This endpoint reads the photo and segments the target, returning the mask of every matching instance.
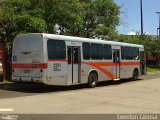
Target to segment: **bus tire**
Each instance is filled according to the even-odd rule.
[[[91,89],[92,88],[96,87],[98,81],[98,77],[96,73],[92,72],[91,72],[88,77],[88,85]]]
[[[132,80],[137,80],[139,75],[138,69],[134,69],[132,77]]]

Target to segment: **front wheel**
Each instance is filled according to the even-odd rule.
[[[90,88],[94,88],[97,84],[98,78],[96,73],[90,73],[88,79],[88,84]]]
[[[133,71],[132,80],[137,80],[137,79],[139,75],[139,74],[138,70],[135,70]]]

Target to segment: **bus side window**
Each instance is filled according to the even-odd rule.
[[[83,59],[86,60],[90,60],[90,44],[85,42],[82,44],[83,50]]]
[[[121,59],[124,60],[125,58],[124,52],[124,48],[125,47],[121,46]]]
[[[134,60],[139,60],[139,48],[133,47],[133,54]]]
[[[102,60],[103,58],[103,45],[101,44],[91,43],[91,58],[94,60]]]
[[[132,47],[126,46],[123,47],[123,52],[122,52],[124,56],[124,58],[125,60],[133,60],[133,48]],[[122,56],[122,59],[123,59],[123,56]],[[124,53],[123,52],[124,52]]]
[[[78,59],[78,48],[74,48],[74,64],[78,64],[79,60]]]
[[[57,40],[49,39],[47,42],[48,57],[49,60],[52,60],[59,59],[57,60],[66,59],[66,52],[65,45],[66,47],[65,42],[66,41],[61,41]]]
[[[71,48],[68,48],[68,64],[71,64],[72,57],[71,54]]]
[[[115,51],[113,51],[113,61],[115,64],[116,58]]]
[[[108,60],[112,59],[112,50],[111,45],[106,45],[105,43],[103,50],[103,55],[104,59]]]

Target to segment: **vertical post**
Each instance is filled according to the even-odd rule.
[[[159,32],[159,28],[157,28],[157,39],[158,41]]]
[[[2,49],[2,45],[0,45],[1,55],[2,68],[2,72],[1,70],[2,73],[0,75],[2,75],[0,79],[0,82],[3,82],[3,76],[4,78],[3,73],[3,58],[2,53],[3,55],[2,51],[3,53]]]
[[[158,48],[158,68],[159,66],[159,56],[160,52],[159,54],[160,48],[159,46],[160,42],[160,12],[158,11],[159,12],[155,12],[158,14],[159,26],[157,29],[157,36]]]
[[[158,15],[159,23],[159,27],[156,29],[159,31],[158,34],[159,38],[160,36],[160,12],[156,12]]]
[[[158,35],[160,38],[160,12],[156,12],[158,13],[159,21],[159,26],[158,31],[159,29],[159,35]]]
[[[141,35],[143,35],[143,9],[142,0],[140,0],[140,5],[141,17]]]
[[[3,80],[7,79],[6,78],[6,57],[5,44],[3,44],[2,47],[2,52],[1,50],[2,54],[2,61],[3,75]]]

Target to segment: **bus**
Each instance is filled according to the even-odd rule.
[[[12,58],[12,80],[18,82],[35,82],[42,83],[50,85],[60,85],[64,86],[78,84],[87,84],[91,87],[95,87],[99,81],[103,81],[112,80],[116,81],[122,79],[131,78],[135,80],[140,76],[146,74],[146,64],[144,46],[140,45],[119,42],[102,40],[77,37],[68,36],[51,34],[41,33],[29,33],[27,34],[19,35],[15,38],[13,43]]]

